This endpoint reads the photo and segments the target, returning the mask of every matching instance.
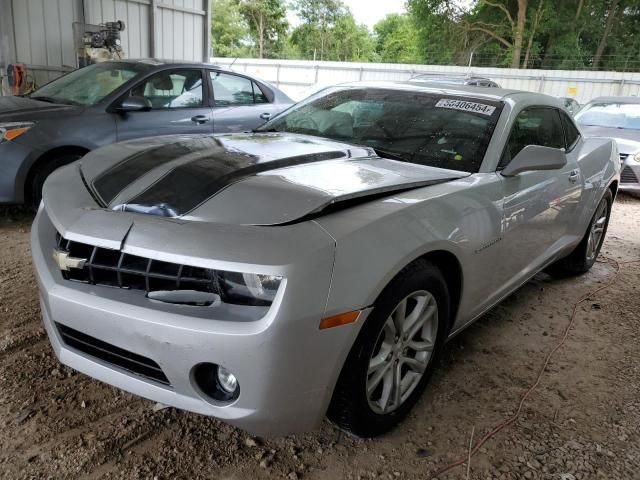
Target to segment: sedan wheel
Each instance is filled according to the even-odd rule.
[[[387,319],[380,334],[369,363],[367,383],[367,396],[369,404],[374,412],[385,414],[393,411],[402,405],[414,390],[422,378],[431,358],[438,332],[438,309],[435,299],[429,292],[423,290],[412,293],[401,301]]]

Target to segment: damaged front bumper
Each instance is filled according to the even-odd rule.
[[[99,223],[85,219],[65,228],[62,234],[89,243],[120,245],[123,251],[186,264],[240,271],[250,268],[260,273],[281,275],[284,279],[271,307],[231,305],[219,302],[207,306],[173,305],[150,300],[143,292],[76,282],[64,279],[52,256],[59,219],[41,207],[32,229],[32,249],[45,327],[54,350],[61,362],[92,377],[148,399],[189,411],[216,417],[258,435],[281,435],[313,429],[323,420],[339,372],[362,322],[327,330],[319,330],[318,325],[325,314],[335,247],[332,239],[313,222],[278,229],[281,244],[270,242],[260,250],[260,237],[252,226],[232,243],[233,228],[211,229],[206,236],[194,239],[194,232],[176,222],[168,224],[116,212],[108,212],[129,225],[120,229],[114,227],[109,230],[123,236],[121,244],[106,236],[91,238],[91,225]],[[230,402],[220,402],[203,393],[194,377],[194,368],[203,363],[221,365],[235,375],[240,387],[239,397]],[[203,257],[206,250],[214,251],[218,261]],[[162,226],[162,235],[153,233]],[[132,363],[122,363],[122,356]],[[252,250],[247,242],[256,243]]]

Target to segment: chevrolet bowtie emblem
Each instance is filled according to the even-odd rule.
[[[68,271],[73,268],[74,269],[82,269],[86,263],[87,259],[83,258],[71,257],[68,252],[58,249],[54,249],[53,254],[53,259],[62,271]]]

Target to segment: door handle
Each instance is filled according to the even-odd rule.
[[[206,115],[197,115],[193,117],[190,120],[198,124],[202,124],[206,123],[210,121],[210,118]]]
[[[267,112],[263,113],[260,116],[261,119],[268,120],[271,118],[271,113]]]
[[[579,171],[577,170],[572,170],[569,174],[569,181],[572,183],[576,183],[579,177]]]

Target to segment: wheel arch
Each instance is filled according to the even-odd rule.
[[[49,149],[36,158],[31,164],[23,177],[24,179],[23,186],[24,202],[28,201],[31,197],[32,193],[32,184],[35,173],[48,161],[57,156],[78,154],[83,156],[88,153],[91,149],[77,145],[66,145]]]
[[[447,250],[435,250],[427,253],[415,260],[422,259],[426,260],[432,263],[439,269],[443,276],[447,285],[449,291],[450,305],[450,314],[449,323],[447,326],[448,331],[450,331],[456,319],[461,298],[463,285],[463,273],[461,263],[456,255]]]

